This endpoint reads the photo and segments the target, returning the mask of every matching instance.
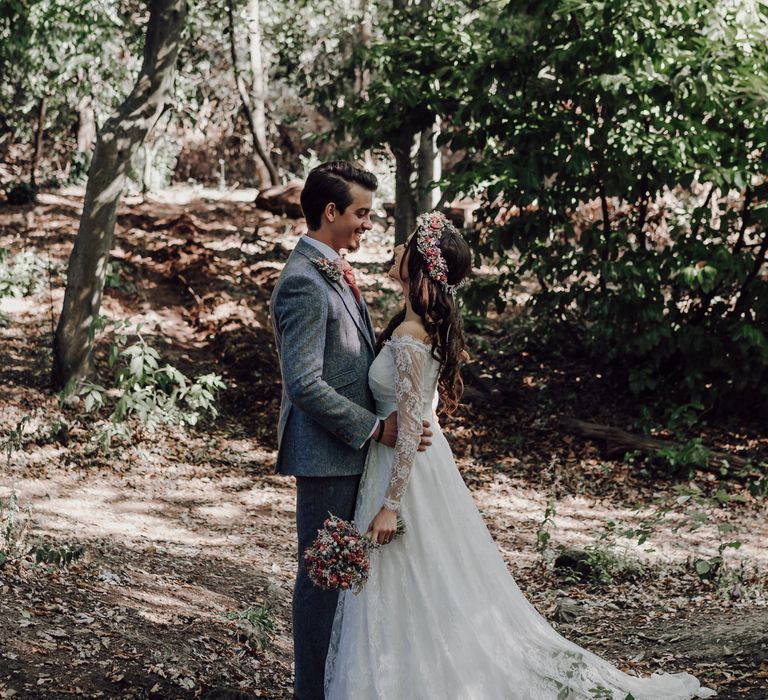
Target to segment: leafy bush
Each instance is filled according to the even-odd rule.
[[[0,251],[0,298],[7,297],[14,297],[18,298],[32,295],[40,291],[47,277],[47,268],[46,261],[36,253],[32,251],[22,252],[11,258],[6,251]]]
[[[28,532],[31,519],[31,510],[28,506],[23,512],[19,506],[17,493],[13,489],[8,499],[7,504],[0,500],[0,569],[8,560],[18,560],[33,555],[35,564],[52,564],[64,567],[81,557],[85,552],[85,547],[80,544],[73,544],[55,545],[47,543],[32,546],[28,545]]]
[[[113,439],[128,440],[132,436],[128,419],[133,419],[153,433],[161,425],[195,426],[204,416],[217,417],[216,396],[225,386],[219,374],[209,373],[192,380],[170,364],[160,365],[160,354],[142,337],[140,325],[135,327],[136,341],[129,344],[129,336],[122,332],[130,323],[118,322],[115,326],[116,331],[109,355],[109,366],[115,370],[115,389],[109,391],[103,386],[90,382],[80,382],[65,388],[61,395],[62,403],[66,403],[69,397],[76,396],[82,400],[86,412],[97,412],[108,404],[113,409],[107,422],[96,436],[99,447],[105,450],[111,449]]]
[[[226,618],[235,622],[237,636],[248,642],[254,642],[259,650],[266,650],[271,646],[273,637],[276,631],[276,626],[274,620],[274,611],[268,603],[260,605],[252,605],[242,611],[234,611],[226,613]]]
[[[441,143],[461,159],[445,177],[446,197],[469,193],[485,203],[471,241],[478,261],[490,261],[502,272],[496,280],[483,279],[464,293],[464,300],[484,312],[491,301],[502,307],[524,274],[539,281],[530,306],[537,319],[562,324],[565,337],[606,367],[637,396],[660,405],[698,403],[718,413],[768,411],[768,284],[764,272],[768,249],[768,183],[763,175],[768,133],[768,9],[763,3],[678,0],[656,2],[547,0],[539,3],[512,0],[491,5],[440,4],[413,12],[414,36],[403,38],[395,14],[381,22],[369,45],[358,46],[342,76],[347,80],[361,65],[370,72],[369,87],[337,109],[337,121],[357,138],[361,148],[382,145],[408,129],[419,128],[441,118]],[[316,94],[324,102],[344,92],[326,82]]]
[[[748,22],[735,4],[680,2],[577,2],[554,0],[533,5],[515,1],[505,3],[501,18],[478,16],[471,26],[476,38],[466,72],[455,71],[445,92],[455,96],[463,85],[467,94],[454,109],[453,122],[467,127],[445,135],[454,148],[466,147],[471,155],[452,176],[454,190],[480,193],[485,201],[485,224],[475,235],[475,249],[517,272],[505,280],[512,285],[521,273],[532,273],[542,284],[531,305],[537,317],[561,319],[591,355],[610,366],[635,394],[664,401],[697,402],[721,412],[768,407],[768,285],[760,272],[768,254],[768,187],[762,173],[768,129],[762,115],[768,105],[768,10],[752,2]]]
[[[669,447],[659,450],[656,454],[666,465],[671,473],[680,473],[690,477],[697,468],[703,468],[708,465],[710,456],[708,447],[704,446],[701,438],[693,438],[682,445]]]

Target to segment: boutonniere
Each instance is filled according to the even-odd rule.
[[[328,280],[334,283],[340,283],[343,273],[341,266],[342,258],[338,258],[335,262],[323,257],[320,258],[312,258],[312,262]]]

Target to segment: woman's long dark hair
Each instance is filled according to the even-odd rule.
[[[441,410],[450,415],[457,409],[463,390],[463,384],[460,373],[461,362],[466,354],[462,318],[453,295],[443,289],[441,285],[429,276],[424,257],[417,247],[417,235],[412,235],[406,246],[401,262],[400,275],[403,279],[403,266],[407,267],[410,306],[419,316],[432,343],[432,356],[441,363],[438,386],[442,404]],[[440,253],[447,263],[447,284],[455,285],[462,281],[471,270],[471,252],[467,243],[452,226],[446,226],[442,232],[439,245]],[[391,337],[394,330],[404,319],[407,311],[404,307],[391,321],[378,339],[376,349],[377,354]]]

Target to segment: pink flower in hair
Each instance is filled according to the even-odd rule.
[[[454,295],[457,288],[463,284],[464,280],[456,285],[450,285],[447,280],[447,264],[440,251],[441,233],[443,229],[456,230],[445,216],[439,212],[421,214],[417,219],[416,240],[418,249],[425,258],[427,274],[435,281],[448,293]]]

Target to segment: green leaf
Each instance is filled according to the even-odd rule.
[[[695,564],[696,573],[702,576],[710,572],[711,567],[708,561],[702,560],[697,560]]]

